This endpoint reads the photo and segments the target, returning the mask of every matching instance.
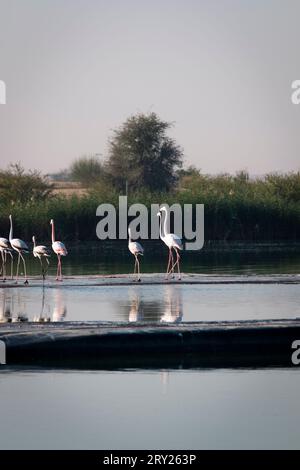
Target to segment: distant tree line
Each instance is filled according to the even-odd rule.
[[[50,179],[35,171],[25,171],[20,164],[11,165],[5,170],[0,170],[0,235],[7,233],[8,216],[11,211],[15,214],[16,227],[29,236],[33,229],[43,237],[49,233],[49,218],[57,218],[65,240],[95,240],[95,230],[96,222],[95,209],[101,202],[109,202],[118,205],[118,195],[128,193],[129,203],[140,202],[148,206],[152,203],[166,203],[192,204],[203,203],[205,207],[205,240],[239,240],[261,241],[266,240],[300,240],[300,172],[292,172],[285,174],[272,173],[258,178],[250,178],[246,170],[234,174],[205,175],[195,166],[183,167],[183,150],[166,134],[172,124],[163,121],[154,113],[133,115],[119,128],[114,131],[110,140],[107,158],[102,159],[95,155],[88,155],[76,159],[68,169],[56,174]],[[70,180],[79,182],[86,190],[85,195],[68,197],[53,192],[53,185],[51,180],[64,181]]]

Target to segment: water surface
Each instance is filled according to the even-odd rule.
[[[238,244],[220,243],[214,244],[206,243],[201,251],[188,252],[184,251],[182,255],[182,271],[194,273],[215,274],[275,274],[300,273],[300,245],[268,244]],[[99,241],[99,243],[88,243],[68,244],[68,256],[63,259],[63,271],[68,275],[107,274],[128,273],[133,271],[134,261],[133,256],[129,253],[126,241],[104,242]],[[145,253],[141,261],[142,272],[165,272],[168,258],[168,252],[166,248],[161,242],[153,243],[144,241]],[[36,275],[40,273],[40,265],[38,259],[33,258],[32,254],[27,254],[26,259],[29,274]],[[57,262],[56,257],[53,253],[50,260],[49,274],[55,276]]]
[[[278,369],[159,370],[91,371],[86,363],[86,370],[78,371],[0,367],[0,396],[1,402],[0,449],[274,449],[300,449],[299,423],[300,419],[299,397],[300,383],[299,368]],[[36,287],[0,289],[0,320],[4,322],[17,320],[86,321],[164,322],[238,320],[300,317],[300,285],[181,285],[97,287],[70,287],[61,285],[49,288]],[[183,253],[182,268],[187,272],[219,274],[273,274],[300,273],[300,254],[295,248],[262,247],[229,249],[225,246],[193,254]],[[119,253],[116,247],[104,252],[95,246],[81,244],[70,249],[68,257],[62,261],[67,275],[126,273],[132,271],[133,263],[125,244]],[[167,256],[163,250],[158,254],[145,255],[141,265],[144,272],[164,272]],[[28,257],[28,267],[31,274],[39,274],[39,262]],[[55,260],[52,256],[49,276],[55,274]]]
[[[95,321],[152,322],[213,321],[248,320],[291,318],[300,317],[300,285],[277,284],[263,285],[239,285],[235,284],[221,285],[153,285],[111,286],[100,286],[68,287],[61,284],[57,287],[0,288],[0,322],[23,320],[38,321]]]
[[[242,449],[300,449],[299,423],[300,419],[299,397],[300,379],[299,369],[274,370],[231,370],[161,371],[153,372],[140,371],[106,372],[69,372],[8,370],[0,374],[1,411],[0,430],[0,448],[47,449],[221,449],[237,448]]]

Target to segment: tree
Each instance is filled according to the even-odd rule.
[[[161,190],[162,191],[168,191],[174,187],[177,181],[177,170],[182,167],[183,154],[182,149],[176,144],[174,140],[166,135],[166,131],[171,127],[171,123],[162,121],[154,112],[149,114],[138,114],[127,119],[123,125],[114,131],[113,137],[109,143],[109,158],[107,164],[107,170],[111,178],[114,185],[120,190],[125,190],[127,183],[130,189],[137,190],[146,188],[151,191]]]
[[[70,170],[71,178],[75,181],[79,181],[82,185],[87,186],[99,182],[102,177],[104,173],[103,166],[97,156],[83,156],[74,161],[71,165]]]
[[[44,200],[48,198],[53,188],[43,176],[37,170],[26,172],[19,163],[15,164],[11,164],[7,170],[0,170],[0,198],[2,203],[9,204],[13,204],[17,202],[28,203]]]

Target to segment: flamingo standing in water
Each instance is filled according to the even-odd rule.
[[[6,279],[6,270],[7,256],[8,254],[11,258],[11,279],[13,279],[13,260],[12,249],[9,242],[6,238],[0,237],[0,249],[2,261],[2,277],[3,283]]]
[[[170,273],[174,273],[174,269],[177,264],[178,271],[178,280],[182,279],[181,278],[180,267],[180,259],[179,250],[183,250],[183,244],[181,239],[178,235],[168,232],[167,225],[167,220],[169,216],[169,212],[164,205],[157,214],[160,218],[160,237],[165,244],[166,244],[169,249],[169,256],[166,274],[166,278],[167,280]],[[164,234],[162,228],[162,212],[166,213],[165,214],[164,223]],[[175,264],[173,256],[172,250],[173,248],[176,254],[176,259]]]
[[[50,224],[52,227],[52,248],[54,252],[57,256],[58,261],[57,270],[57,275],[56,280],[58,281],[62,281],[62,271],[61,260],[61,256],[66,256],[68,253],[66,248],[64,244],[60,241],[55,241],[55,231],[54,220],[52,219],[50,220]]]
[[[29,249],[26,243],[22,240],[17,238],[13,238],[13,226],[12,217],[11,215],[9,216],[10,224],[9,241],[12,248],[14,250],[18,253],[17,271],[16,278],[16,283],[18,282],[18,278],[19,270],[20,259],[22,258],[24,269],[24,275],[25,279],[24,284],[28,284],[27,274],[26,267],[25,258],[24,260],[23,254],[29,252]]]
[[[135,258],[134,273],[135,276],[136,272],[137,269],[137,281],[139,282],[141,281],[140,274],[140,263],[138,257],[139,255],[143,255],[144,251],[144,250],[140,243],[135,241],[132,241],[131,236],[131,230],[129,226],[128,231],[129,238],[128,245],[129,250],[134,256]]]
[[[33,256],[38,258],[40,262],[41,266],[43,280],[45,279],[45,275],[48,269],[49,265],[49,261],[48,258],[50,257],[50,253],[48,248],[46,246],[42,245],[36,245],[36,240],[34,235],[32,239],[34,245],[33,248]],[[47,265],[47,270],[44,267],[42,262],[42,258],[45,258]]]

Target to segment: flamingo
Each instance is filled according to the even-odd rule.
[[[143,255],[144,251],[144,250],[140,243],[135,241],[132,241],[131,236],[131,230],[129,226],[128,231],[129,239],[128,244],[128,248],[130,252],[134,255],[135,259],[134,272],[134,276],[136,273],[136,267],[137,269],[137,281],[139,282],[141,281],[140,274],[140,263],[138,257],[139,255]]]
[[[157,214],[160,218],[160,237],[165,244],[166,244],[169,249],[169,256],[166,274],[166,280],[171,272],[174,273],[174,269],[177,264],[178,271],[178,280],[182,279],[181,278],[180,267],[180,259],[179,250],[183,250],[183,244],[181,238],[177,235],[173,233],[168,232],[167,225],[167,218],[169,217],[169,213],[166,207],[164,205]],[[162,212],[165,212],[164,227],[164,235],[162,229]],[[174,264],[173,252],[172,254],[172,249],[174,249],[176,256],[176,261]]]
[[[50,220],[50,224],[52,227],[52,248],[54,252],[57,256],[58,261],[57,270],[57,275],[56,280],[58,281],[62,281],[62,273],[61,260],[61,256],[66,256],[68,253],[66,248],[63,242],[59,241],[55,241],[55,231],[54,220],[52,219]]]
[[[41,266],[43,281],[45,278],[46,271],[45,268],[43,267],[42,258],[45,258],[47,265],[47,270],[48,270],[49,265],[49,261],[48,258],[50,257],[50,253],[48,248],[46,246],[42,245],[36,245],[36,239],[34,235],[32,238],[32,240],[34,245],[33,248],[33,256],[38,258],[40,262]]]
[[[9,242],[6,238],[0,237],[0,249],[2,261],[2,273],[3,283],[6,279],[6,271],[7,255],[10,255],[11,259],[11,279],[13,279],[13,260],[12,249]]]
[[[12,217],[13,216],[9,215],[10,224],[9,241],[12,248],[14,250],[18,253],[17,271],[16,278],[16,283],[18,282],[19,266],[20,262],[20,258],[22,258],[24,269],[24,275],[25,279],[24,284],[28,284],[27,274],[26,267],[25,258],[24,260],[23,254],[29,252],[29,249],[26,243],[22,240],[17,238],[13,238],[13,226]]]

